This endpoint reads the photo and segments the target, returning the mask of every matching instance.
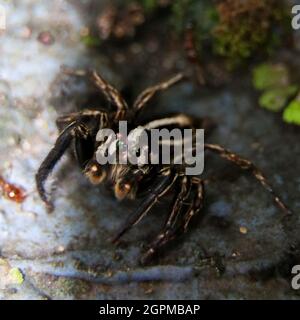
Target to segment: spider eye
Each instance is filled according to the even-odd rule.
[[[106,173],[97,162],[93,160],[87,165],[84,172],[87,177],[90,181],[91,183],[96,185],[101,183],[105,178],[106,177]]]
[[[121,181],[117,182],[114,189],[115,195],[118,200],[122,200],[123,199],[129,194],[132,189],[132,188],[131,184],[127,182],[125,183]]]

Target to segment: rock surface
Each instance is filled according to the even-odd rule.
[[[90,186],[72,160],[66,155],[52,177],[53,194],[56,209],[52,214],[48,214],[36,191],[34,177],[38,167],[57,137],[55,122],[57,114],[75,109],[82,104],[88,103],[85,99],[89,88],[85,82],[62,74],[61,65],[76,68],[95,68],[117,86],[122,87],[122,75],[110,66],[109,58],[86,48],[80,38],[81,31],[89,22],[81,6],[87,6],[88,1],[40,0],[7,1],[7,30],[1,35],[0,52],[0,168],[1,176],[7,181],[25,189],[27,196],[23,203],[16,203],[2,196],[0,200],[0,299],[125,299],[129,298],[162,299],[241,299],[246,298],[299,299],[299,292],[292,290],[290,283],[290,267],[299,262],[300,161],[299,131],[282,125],[280,118],[258,108],[252,89],[247,81],[241,85],[213,91],[202,91],[190,83],[181,84],[160,96],[150,110],[154,113],[181,111],[197,116],[210,116],[219,125],[209,140],[221,144],[254,161],[266,174],[278,192],[295,213],[291,219],[283,222],[281,213],[253,178],[243,175],[231,165],[212,156],[207,157],[205,165],[208,174],[231,173],[207,186],[207,196],[202,217],[196,220],[190,232],[171,245],[148,267],[139,266],[138,259],[143,246],[158,232],[157,226],[164,222],[163,210],[156,210],[126,236],[119,247],[113,246],[109,240],[137,203],[118,203],[108,191]],[[149,79],[145,79],[143,86],[149,85]],[[202,259],[208,255],[213,259]]]

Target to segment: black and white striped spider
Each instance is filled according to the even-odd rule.
[[[115,195],[117,199],[144,197],[136,210],[128,219],[113,239],[114,244],[133,226],[143,219],[156,203],[168,194],[173,194],[173,199],[169,213],[162,229],[142,257],[142,263],[147,263],[158,250],[182,233],[186,232],[192,218],[200,212],[203,206],[205,181],[199,177],[186,175],[183,166],[168,165],[164,164],[139,166],[115,164],[102,166],[97,162],[95,153],[100,144],[96,140],[96,135],[101,128],[110,128],[117,133],[119,121],[127,120],[130,131],[138,126],[158,128],[172,127],[185,128],[209,128],[207,120],[196,120],[186,114],[177,114],[166,118],[156,119],[150,123],[146,124],[139,123],[138,115],[146,104],[157,92],[165,90],[178,82],[183,78],[181,73],[166,81],[148,88],[141,93],[130,108],[117,89],[108,83],[99,75],[94,70],[91,74],[91,78],[94,83],[103,93],[111,104],[116,108],[113,113],[106,110],[87,110],[62,116],[57,119],[57,125],[60,130],[60,134],[54,146],[40,166],[36,175],[37,189],[41,198],[46,204],[48,208],[52,209],[53,205],[45,190],[45,182],[55,165],[66,151],[72,146],[79,165],[85,175],[93,185],[98,185],[104,182],[108,182],[113,185]],[[242,169],[250,172],[273,197],[276,203],[287,215],[291,213],[283,202],[275,193],[261,171],[249,161],[227,150],[219,145],[211,144],[205,144],[203,149],[210,151],[235,164]]]

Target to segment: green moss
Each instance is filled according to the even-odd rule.
[[[291,85],[286,87],[271,89],[268,90],[263,93],[260,98],[259,101],[260,106],[274,112],[281,111],[284,107],[291,96],[297,93],[298,87],[296,86]]]
[[[148,13],[149,12],[150,12],[154,10],[158,5],[158,0],[140,0],[138,1]]]
[[[19,285],[23,283],[24,279],[23,275],[20,270],[21,269],[16,268],[12,268],[12,270],[11,268],[8,274],[9,279],[10,278],[12,283],[16,284],[20,284]]]
[[[274,64],[264,63],[254,68],[253,75],[253,84],[256,89],[260,90],[271,89],[269,88],[279,87],[285,85],[289,83],[289,73],[285,65],[279,64]]]
[[[299,88],[297,85],[291,84],[288,68],[284,64],[280,64],[264,63],[254,68],[253,73],[253,84],[255,88],[262,91],[262,93],[259,99],[259,105],[262,107],[275,112],[281,111],[286,105],[287,101],[296,94]]]
[[[192,23],[194,25],[199,37],[209,37],[209,34],[218,21],[218,17],[217,13],[216,8],[210,1],[205,0],[201,1],[195,0],[183,0],[179,1],[177,0],[173,2],[172,8],[173,20],[173,24],[178,32],[183,32],[188,24]],[[202,35],[200,34],[202,31]]]
[[[226,0],[217,5],[220,22],[213,31],[213,47],[215,54],[225,57],[230,68],[240,65],[244,61],[257,55],[269,54],[274,49],[276,45],[280,44],[280,38],[281,34],[280,29],[285,29],[285,20],[287,15],[283,6],[276,1],[270,0],[245,0],[241,6],[240,0]],[[275,27],[279,30],[274,32]]]
[[[283,120],[288,123],[299,125],[300,125],[300,100],[296,99],[290,103],[284,111],[283,116]]]
[[[192,23],[195,31],[198,48],[210,48],[210,52],[225,59],[228,66],[232,68],[239,65],[243,62],[258,55],[262,55],[269,54],[282,42],[283,36],[288,28],[286,27],[288,19],[288,12],[282,3],[274,0],[246,0],[241,4],[240,0],[225,0],[214,4],[214,2],[205,0],[201,1],[195,0],[176,0],[172,2],[172,17],[173,25],[178,32],[183,33],[188,23]]]
[[[176,0],[172,2],[172,11],[171,24],[176,32],[181,35],[185,32],[187,26],[192,25],[194,29],[195,33],[196,43],[197,48],[200,52],[207,43],[211,41],[212,37],[211,33],[213,29],[218,23],[219,19],[216,8],[211,1],[203,0],[204,1],[192,0]]]
[[[90,35],[85,36],[81,37],[81,41],[88,47],[99,47],[101,43],[100,39],[97,37]]]

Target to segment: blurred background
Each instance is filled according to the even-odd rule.
[[[6,24],[0,33],[0,299],[114,299],[118,298],[179,299],[299,299],[299,291],[291,289],[291,267],[300,263],[299,238],[300,147],[299,140],[300,110],[300,31],[292,28],[292,9],[297,1],[253,0],[198,1],[194,0],[129,0],[125,1],[73,0],[26,0],[22,1],[0,0],[1,12],[5,12]],[[141,267],[138,262],[140,253],[148,242],[156,235],[164,221],[166,203],[162,203],[137,227],[127,234],[117,248],[108,241],[139,202],[116,202],[109,190],[93,187],[84,179],[73,158],[66,156],[57,167],[48,186],[55,201],[55,212],[48,214],[36,191],[34,176],[41,162],[55,142],[58,133],[55,124],[57,115],[86,108],[108,107],[103,97],[86,78],[70,75],[70,71],[95,69],[118,88],[130,104],[140,91],[179,72],[188,76],[186,81],[157,96],[146,109],[144,117],[184,111],[196,117],[208,116],[215,122],[216,128],[206,141],[220,144],[250,159],[266,173],[275,189],[294,212],[290,219],[282,220],[282,214],[254,179],[241,173],[237,168],[212,156],[206,157],[205,174],[221,177],[208,186],[204,210],[189,232],[163,251],[150,266]]]

